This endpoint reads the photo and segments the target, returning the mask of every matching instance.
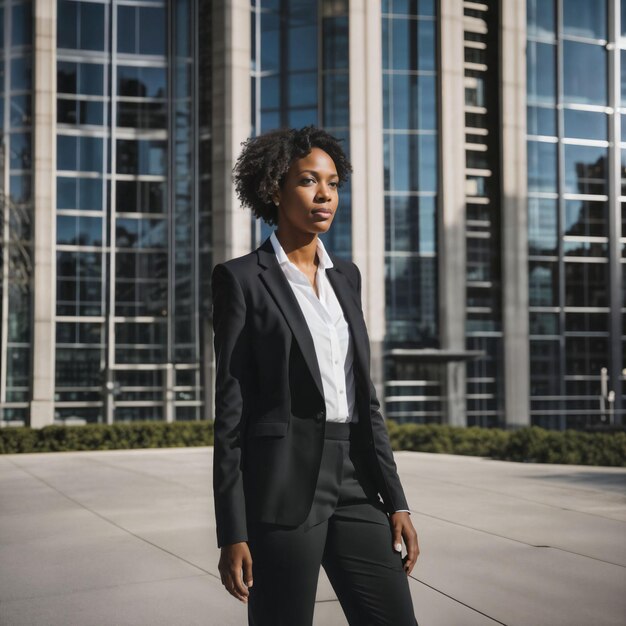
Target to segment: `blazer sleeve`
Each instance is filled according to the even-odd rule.
[[[241,286],[231,271],[224,264],[217,264],[212,273],[213,316],[215,358],[215,395],[213,485],[218,547],[247,540],[246,512],[242,471],[242,424],[244,400],[243,390],[246,358],[246,339],[245,335],[246,307],[244,295]]]
[[[370,418],[373,434],[373,441],[386,491],[390,500],[384,502],[388,512],[393,513],[399,511],[408,511],[409,507],[403,490],[394,459],[387,429],[380,410],[380,404],[371,377],[368,378],[370,401]],[[359,304],[362,309],[361,300],[361,278],[360,271],[357,266],[353,263],[357,276],[357,290],[359,298]],[[381,494],[384,501],[386,494]]]

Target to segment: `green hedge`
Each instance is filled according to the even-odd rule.
[[[392,447],[396,450],[403,450],[488,457],[510,461],[612,466],[626,466],[626,432],[610,432],[550,431],[535,427],[511,431],[473,427],[465,428],[434,425],[397,424],[389,420],[388,426]],[[213,445],[213,423],[204,421],[170,423],[153,422],[118,423],[113,425],[51,426],[39,429],[9,427],[0,429],[0,453],[16,453],[198,446]]]
[[[536,427],[508,431],[473,427],[465,428],[434,425],[396,424],[390,421],[388,426],[393,449],[489,457],[502,460],[522,462],[615,466],[626,467],[626,432],[620,431],[605,432],[559,431],[551,431]]]
[[[176,423],[148,422],[120,423],[111,425],[57,426],[48,426],[41,429],[33,429],[26,427],[9,427],[0,429],[0,453],[19,453],[147,448],[201,446],[213,445],[213,423],[206,421],[185,421]]]

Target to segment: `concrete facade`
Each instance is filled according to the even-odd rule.
[[[36,0],[33,5],[34,15],[34,125],[34,279],[33,283],[34,301],[32,365],[32,399],[30,403],[30,426],[41,427],[52,423],[54,418],[55,370],[56,261],[56,221],[55,217],[56,199],[56,3],[45,0]]]
[[[250,214],[239,206],[232,179],[232,170],[240,151],[241,143],[249,137],[251,116],[250,105],[250,3],[245,0],[220,0],[213,3],[213,58],[212,81],[213,130],[212,135],[213,160],[212,164],[213,194],[213,262],[218,263],[250,252],[251,232]]]
[[[384,199],[382,121],[382,85],[381,16],[379,3],[357,0],[349,3],[350,82],[350,152],[354,172],[352,176],[352,241],[353,259],[360,269],[362,276],[362,306],[370,337],[372,360],[371,366],[372,378],[379,396],[384,398],[382,353],[385,330],[385,318]]]
[[[501,2],[502,38],[501,58],[502,128],[501,140],[502,148],[502,257],[503,317],[505,384],[505,409],[508,426],[514,428],[530,425],[530,380],[528,294],[528,253],[526,127],[526,68],[525,57],[526,39],[525,2]]]
[[[440,200],[438,217],[439,237],[439,267],[439,313],[441,344],[443,350],[462,352],[465,347],[465,319],[466,285],[465,276],[466,254],[465,231],[465,123],[463,113],[464,105],[463,40],[463,4],[452,0],[442,0],[440,7],[440,17],[439,32],[441,44],[441,115],[439,160],[440,164]],[[456,426],[466,426],[465,387],[465,362],[452,360],[445,365],[445,383],[447,423]]]

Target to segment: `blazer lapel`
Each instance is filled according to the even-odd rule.
[[[354,297],[355,288],[346,276],[335,266],[326,270],[326,274],[335,292],[351,331],[356,359],[361,368],[361,371],[366,374],[369,372],[369,355],[367,349],[368,343],[367,332],[363,316]]]
[[[259,265],[267,269],[260,273],[260,278],[274,299],[284,316],[293,333],[322,398],[324,398],[324,394],[322,381],[312,336],[296,297],[291,288],[275,255],[271,242],[268,238],[257,250]]]

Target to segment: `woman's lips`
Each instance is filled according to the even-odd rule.
[[[322,219],[322,220],[327,219],[332,216],[332,211],[323,209],[317,209],[312,212],[314,217]]]

